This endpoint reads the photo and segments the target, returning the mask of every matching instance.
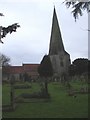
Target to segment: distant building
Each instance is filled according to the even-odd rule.
[[[38,77],[39,76],[38,72],[38,68],[39,64],[23,64],[23,69],[24,73],[26,73],[30,76],[31,76],[32,79],[34,79]]]
[[[52,64],[54,72],[54,75],[62,77],[68,74],[68,69],[71,63],[70,60],[70,55],[65,51],[62,39],[61,32],[60,30],[58,21],[55,8],[54,9],[53,16],[52,25],[51,36],[50,41],[49,54]]]
[[[10,76],[13,75],[14,75],[16,80],[19,81],[23,81],[24,79],[23,78],[24,74],[28,74],[28,76],[32,79],[36,79],[38,76],[38,71],[37,71],[39,64],[22,64],[22,66],[9,66],[3,67],[3,73],[2,71],[3,77],[2,79],[5,80],[9,80]]]

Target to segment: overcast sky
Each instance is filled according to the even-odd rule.
[[[12,35],[8,34],[4,40],[3,38],[4,44],[0,44],[0,51],[4,54],[11,58],[11,64],[14,65],[22,65],[22,63],[40,63],[41,60],[45,54],[48,54],[49,48],[50,38],[51,32],[52,20],[54,5],[55,5],[57,15],[61,32],[65,49],[70,55],[71,61],[75,60],[77,58],[87,58],[88,56],[88,32],[85,30],[88,29],[88,16],[86,12],[84,12],[84,15],[77,20],[77,22],[76,23],[71,13],[71,10],[66,8],[67,7],[63,4],[61,3],[65,0],[0,0],[0,12],[4,14],[5,15],[4,17],[0,17],[0,25],[5,26],[5,27],[14,23],[19,23],[19,24],[21,27],[17,29],[17,32],[10,34]]]

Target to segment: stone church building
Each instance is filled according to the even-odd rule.
[[[55,7],[54,9],[52,21],[51,37],[50,39],[49,54],[48,54],[50,57],[54,73],[54,76],[59,76],[57,77],[62,78],[68,75],[68,70],[70,63],[70,55],[66,52],[64,47],[62,38],[60,29],[57,17]],[[39,64],[24,64],[21,66],[9,66],[8,71],[7,69],[8,74],[14,75],[18,81],[19,79],[20,81],[20,76],[24,74],[25,73],[26,73],[33,78],[37,78],[39,76],[38,72],[38,68]]]
[[[49,54],[53,68],[54,72],[54,75],[61,77],[66,77],[64,76],[68,75],[68,69],[71,63],[70,59],[70,55],[66,52],[64,47],[61,33],[58,21],[56,11],[54,7],[54,9],[52,23],[51,35],[50,42],[49,50]]]

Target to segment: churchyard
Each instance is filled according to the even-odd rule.
[[[3,78],[2,83],[3,81],[2,88],[2,117],[5,118],[88,118],[88,97],[90,90],[89,88],[88,90],[88,80],[84,77],[87,75],[88,71],[88,60],[86,59],[77,59],[71,64],[70,54],[65,50],[63,43],[61,32],[60,30],[56,12],[55,7],[54,8],[52,22],[51,38],[50,39],[49,51],[48,55],[44,55],[43,59],[42,59],[40,64],[31,64],[24,64],[21,66],[12,66],[6,67],[4,64],[3,74]],[[83,79],[79,77],[74,78],[75,75],[79,76],[83,75]],[[4,80],[8,81],[8,83],[3,83],[5,82]],[[37,80],[33,80],[33,77],[37,78],[35,79]],[[16,25],[15,29],[17,27],[17,23]],[[71,81],[71,77],[72,75],[72,79]]]
[[[13,107],[12,109],[11,98],[11,87],[9,83],[4,83],[2,87],[2,98],[3,110],[2,114],[3,118],[87,118],[88,116],[88,83],[85,81],[81,81],[77,79],[78,80],[73,80],[68,83],[70,83],[69,87],[68,84],[63,84],[59,82],[49,82],[48,84],[48,88],[49,96],[44,95],[41,83],[39,82],[25,82],[19,83],[21,82],[16,82],[13,86],[14,90],[13,94],[14,98]],[[5,106],[7,106],[7,109],[4,109]],[[11,105],[11,109],[10,107]]]

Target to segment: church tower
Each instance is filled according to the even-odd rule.
[[[52,64],[54,72],[54,74],[59,76],[61,77],[64,73],[64,75],[68,73],[68,68],[70,64],[70,55],[65,51],[63,43],[60,29],[58,21],[56,11],[54,6],[53,18],[52,21],[52,27],[51,34],[50,43],[49,50],[49,54]]]
[[[54,8],[53,18],[52,25],[51,36],[50,41],[50,45],[49,54],[52,55],[57,54],[62,51],[64,50],[63,41],[62,43],[62,38],[60,30],[58,21],[55,9],[55,6]]]

